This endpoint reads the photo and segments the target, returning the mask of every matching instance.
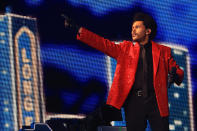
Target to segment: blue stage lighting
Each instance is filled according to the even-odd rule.
[[[42,0],[25,0],[25,3],[30,6],[37,6],[42,5],[40,4],[44,1]]]
[[[104,15],[112,11],[113,10],[126,10],[130,8],[131,8],[131,7],[135,1],[131,0],[133,1],[123,0],[100,0],[96,1],[90,0],[86,0],[85,2],[80,0],[69,0],[72,5],[75,6],[84,6],[90,9],[94,14],[99,15]]]

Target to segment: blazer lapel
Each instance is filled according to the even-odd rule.
[[[158,67],[160,55],[160,50],[158,46],[155,42],[152,41],[152,50],[153,64],[154,77],[154,81],[155,79]]]
[[[135,59],[138,60],[140,49],[139,43],[135,42],[136,43],[131,43],[130,46],[129,52],[129,56],[133,58],[137,58]]]
[[[131,49],[133,50],[130,50],[130,54],[128,55],[132,56],[132,60],[133,58],[132,63],[132,65],[131,63],[132,67],[131,69],[133,70],[133,76],[135,74],[137,70],[138,60],[139,60],[140,48],[139,43],[136,42],[133,46],[132,44],[133,47]]]
[[[139,58],[140,50],[140,48],[139,43],[136,42],[134,46],[134,51],[133,49],[134,56],[134,60],[136,64],[136,66],[137,66]]]

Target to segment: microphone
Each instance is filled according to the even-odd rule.
[[[175,79],[176,75],[176,69],[177,71],[176,67],[172,67],[171,71],[169,72],[168,81],[168,88],[169,88],[172,86],[170,85],[174,83],[176,78]]]

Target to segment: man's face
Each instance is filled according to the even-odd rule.
[[[147,35],[147,30],[144,24],[143,25],[143,21],[135,21],[132,26],[132,37],[133,41],[138,42],[143,42],[145,39]]]

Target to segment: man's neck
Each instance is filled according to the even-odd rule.
[[[142,41],[141,40],[140,45],[144,45],[148,43],[149,39],[149,37],[145,37],[144,41]]]

